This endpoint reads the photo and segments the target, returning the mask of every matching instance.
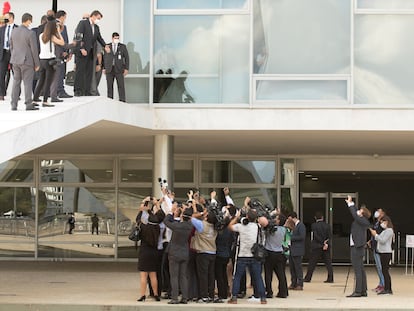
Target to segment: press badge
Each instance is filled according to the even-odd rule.
[[[118,54],[118,59],[121,60],[121,56],[122,55]]]

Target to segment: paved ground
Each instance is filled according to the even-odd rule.
[[[345,296],[353,291],[353,279],[352,270],[347,282],[348,267],[335,267],[335,284],[322,283],[326,276],[323,267],[318,267],[311,284],[306,282],[304,292],[290,291],[290,296],[286,299],[268,299],[268,304],[249,303],[246,299],[239,299],[238,305],[218,304],[201,304],[191,303],[187,305],[173,306],[167,304],[167,300],[156,302],[148,298],[144,304],[135,301],[139,297],[138,290],[138,274],[135,263],[79,262],[20,262],[2,262],[0,276],[0,310],[12,311],[17,310],[78,310],[82,311],[107,310],[127,311],[132,310],[181,310],[187,308],[201,307],[206,310],[225,310],[258,309],[262,310],[273,308],[280,310],[334,310],[359,310],[363,309],[382,310],[414,310],[414,276],[405,274],[405,268],[392,268],[392,276],[394,295],[390,296],[378,296],[370,291],[367,298],[346,298]],[[368,267],[368,287],[373,289],[377,284],[377,278],[373,267]],[[278,286],[275,281],[274,289]]]

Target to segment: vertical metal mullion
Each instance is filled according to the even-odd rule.
[[[351,1],[351,6],[350,11],[351,9],[350,22],[350,102],[352,106],[354,103],[354,51],[354,22],[355,10],[357,6],[357,0],[353,0],[355,1]]]
[[[253,85],[254,80],[253,79],[253,44],[254,24],[253,15],[254,17],[253,10],[253,6],[252,1],[254,0],[249,0],[248,5],[248,9],[250,26],[249,45],[249,83],[250,87],[249,98],[249,107],[253,109],[253,102],[255,98],[253,98],[253,91],[251,90],[255,89],[256,85]]]
[[[41,174],[40,173],[40,162],[39,157],[35,157],[34,162],[34,177],[35,185],[34,183],[35,191],[35,242],[34,240],[35,246],[34,244],[35,251],[34,258],[38,260],[38,242],[39,236],[38,232],[39,218],[39,187]]]
[[[119,246],[118,239],[118,215],[119,205],[118,207],[119,201],[119,192],[120,172],[120,168],[119,170],[120,165],[120,161],[119,156],[117,156],[114,161],[114,172],[113,177],[114,175],[116,179],[115,182],[115,248],[114,259],[118,261],[118,244]]]
[[[150,43],[149,53],[150,51],[149,60],[149,106],[153,106],[153,96],[154,82],[153,75],[154,77],[153,68],[153,64],[154,44],[154,16],[155,8],[157,0],[150,0],[152,1],[152,5],[150,7]]]

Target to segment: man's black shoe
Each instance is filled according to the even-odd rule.
[[[28,105],[27,107],[26,105],[26,111],[37,110],[39,110],[39,108],[32,105]]]
[[[16,107],[12,107],[11,110],[13,111],[17,111],[17,108]]]
[[[266,298],[273,298],[273,294],[266,294]]]
[[[304,281],[302,282],[310,283],[311,281],[312,280],[306,278],[302,280]]]
[[[325,280],[324,283],[334,283],[334,281],[332,280]]]
[[[173,299],[169,301],[168,304],[179,304],[180,303],[177,299]]]
[[[45,103],[44,104],[43,102],[42,107],[54,107],[56,106],[51,104]]]
[[[184,298],[180,300],[179,303],[182,304],[187,304],[188,302],[188,300]]]
[[[52,97],[51,102],[63,102],[63,100],[58,98],[53,98]]]
[[[355,298],[362,297],[362,294],[358,293],[352,293],[352,294],[345,296],[348,298]]]
[[[60,98],[72,98],[73,96],[66,93],[63,93],[57,96]]]
[[[33,99],[33,102],[41,102],[41,99],[40,98],[37,98]]]

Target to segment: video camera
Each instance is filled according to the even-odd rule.
[[[268,219],[269,224],[268,226],[264,228],[267,232],[272,233],[276,232],[277,231],[277,227],[274,223],[274,219],[271,214],[273,210],[270,206],[266,204],[264,206],[261,201],[256,198],[252,198],[249,203],[250,208],[254,209],[257,213],[257,217],[264,217]]]
[[[214,215],[216,219],[215,228],[217,231],[221,231],[222,230],[226,227],[227,223],[226,222],[224,213],[222,211],[222,205],[215,202],[210,202],[210,203],[207,207],[208,214],[209,213],[215,214]]]

